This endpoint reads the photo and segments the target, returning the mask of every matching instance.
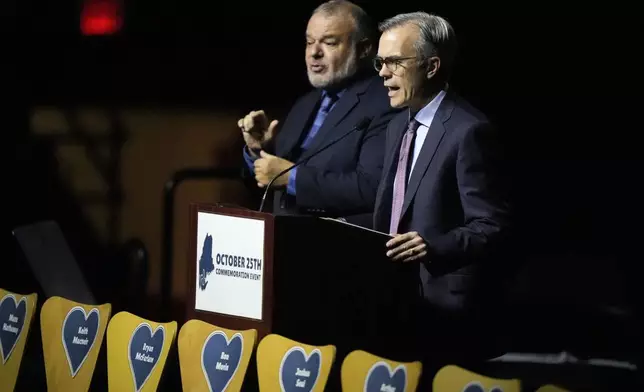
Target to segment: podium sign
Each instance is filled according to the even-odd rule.
[[[261,337],[270,330],[271,314],[272,281],[271,277],[273,218],[270,214],[200,205],[190,205],[189,286],[190,297],[187,315],[188,319],[200,319],[209,323],[233,329],[257,329]]]
[[[263,220],[217,214],[206,212],[197,212],[197,243],[200,250],[197,256],[197,271],[195,293],[195,306],[197,310],[262,320],[264,251],[264,242],[265,224]]]

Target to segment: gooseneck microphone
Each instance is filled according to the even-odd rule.
[[[367,127],[373,119],[369,117],[365,117],[358,121],[352,129],[340,137],[332,141],[316,151],[308,155],[295,163],[286,169],[282,171],[272,178],[270,182],[267,185],[262,198],[260,206],[258,211],[261,212],[263,211],[264,204],[269,190],[276,179],[296,167],[304,163],[313,157],[317,155],[328,148],[334,145],[357,130],[360,130]]]

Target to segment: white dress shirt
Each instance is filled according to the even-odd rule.
[[[408,182],[410,178],[419,155],[436,112],[446,94],[444,90],[441,90],[431,102],[424,107],[416,114],[415,118],[420,124],[417,129],[414,142],[414,147],[411,166],[409,171]]]

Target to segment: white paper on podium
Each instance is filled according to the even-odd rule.
[[[320,219],[337,222],[341,224],[342,224],[350,226],[363,230],[378,234],[379,235],[384,236],[389,238],[393,238],[393,236],[387,233],[382,232],[371,229],[365,227],[350,223],[343,219],[330,218],[326,217],[321,217]]]

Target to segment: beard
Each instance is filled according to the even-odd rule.
[[[307,73],[310,84],[315,88],[327,89],[342,84],[347,80],[354,76],[357,72],[359,67],[356,49],[352,50],[347,60],[343,63],[341,67],[333,72],[322,74],[315,74],[308,70]]]

